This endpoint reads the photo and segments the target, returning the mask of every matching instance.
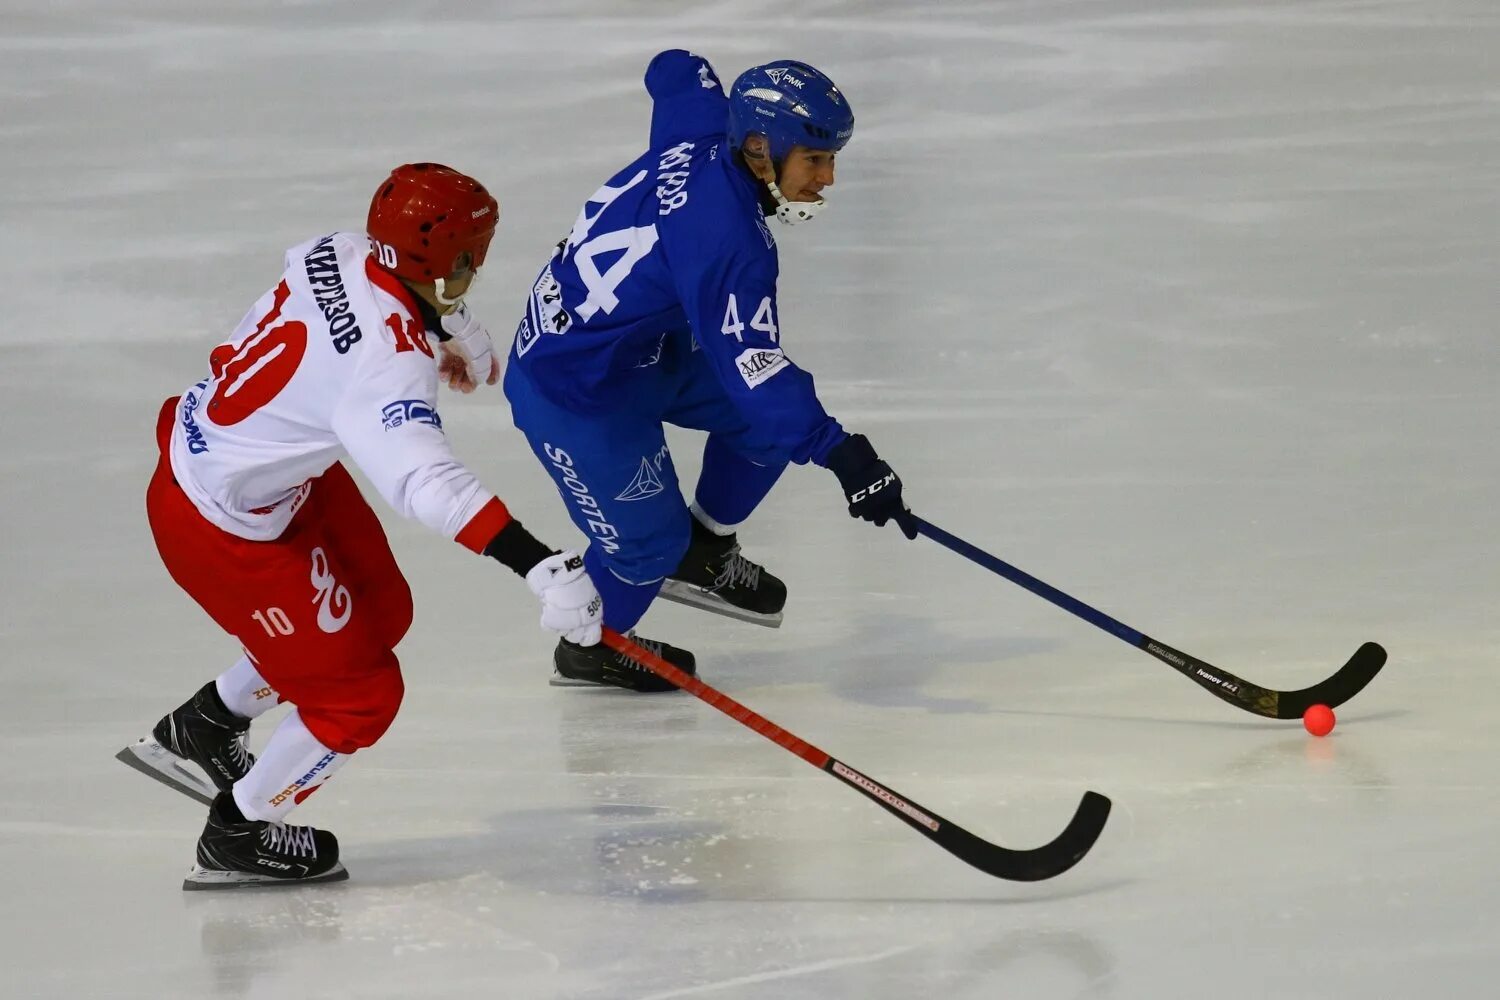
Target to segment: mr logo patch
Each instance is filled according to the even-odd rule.
[[[743,351],[736,359],[737,368],[745,384],[752,389],[768,380],[789,364],[789,360],[779,348],[773,349],[755,349]]]

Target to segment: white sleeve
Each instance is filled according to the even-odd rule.
[[[332,427],[351,458],[395,511],[478,551],[510,520],[504,507],[452,453],[437,412],[438,374],[432,358],[417,350],[399,353],[377,338],[365,347],[366,354],[333,414]],[[489,530],[484,538],[474,536]]]

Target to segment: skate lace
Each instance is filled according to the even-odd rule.
[[[251,762],[251,757],[247,747],[245,734],[241,734],[230,743],[229,752],[234,764],[243,769],[248,770]]]
[[[626,638],[645,649],[655,656],[663,657],[663,643],[639,637],[632,630],[626,633]],[[625,653],[616,652],[615,657],[621,664],[638,671],[649,672],[646,668]]]
[[[312,858],[317,856],[314,838],[314,828],[310,827],[271,823],[262,832],[262,841],[271,850],[294,856]]]
[[[713,591],[741,584],[750,589],[758,589],[762,567],[741,556],[737,543],[726,555],[724,567],[715,579]]]

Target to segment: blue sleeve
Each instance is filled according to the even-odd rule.
[[[792,363],[780,344],[780,315],[776,305],[777,262],[775,254],[763,245],[747,248],[723,231],[715,234],[716,247],[700,246],[673,263],[674,279],[695,340],[732,402],[747,418],[752,428],[750,439],[770,459],[825,465],[827,452],[847,436],[838,422],[828,415],[817,398],[812,376]],[[762,238],[758,231],[751,232],[758,244]]]
[[[728,131],[728,103],[721,84],[707,60],[681,49],[663,51],[653,58],[647,69],[644,82],[653,102],[650,141],[650,149],[658,149],[679,142],[709,136],[721,136]]]

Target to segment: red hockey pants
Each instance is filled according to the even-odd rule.
[[[272,541],[251,541],[232,535],[203,518],[173,478],[167,449],[178,401],[175,397],[165,402],[156,425],[160,459],[147,491],[147,515],[161,558],[171,576],[224,630],[238,640],[282,698],[296,705],[308,730],[328,748],[344,754],[374,744],[392,723],[403,696],[403,681],[393,649],[410,627],[413,611],[411,591],[390,550],[383,528],[344,467],[337,463],[311,482],[311,491],[282,536]]]

